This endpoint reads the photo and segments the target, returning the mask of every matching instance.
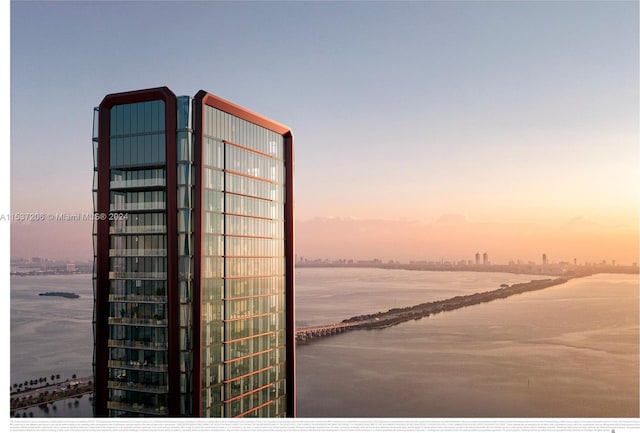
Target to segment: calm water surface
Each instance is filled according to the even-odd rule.
[[[547,278],[543,276],[487,272],[445,272],[398,270],[367,268],[297,268],[296,273],[296,322],[298,326],[310,326],[334,323],[359,314],[386,311],[392,308],[409,306],[421,303],[445,299],[456,296],[497,289],[502,283],[511,284]]]
[[[24,276],[11,276],[11,313],[10,321],[11,367],[10,372],[11,384],[54,374],[60,374],[62,378],[71,378],[74,373],[79,377],[92,376],[92,366],[93,337],[92,330],[93,294],[90,274],[74,275]],[[48,413],[36,407],[20,412],[39,417],[68,417],[91,416],[92,412],[89,396],[85,395],[76,403],[76,399],[63,400],[50,407]],[[39,293],[55,291],[78,293],[79,298],[71,299],[60,297],[39,296]]]
[[[309,417],[638,417],[638,275],[595,275],[555,287],[425,318],[381,330],[348,332],[297,348],[298,416]],[[11,277],[11,383],[53,374],[87,376],[92,374],[92,294],[90,274],[73,276]],[[338,322],[354,315],[385,310],[484,290],[544,277],[498,273],[432,272],[372,269],[297,269],[297,321],[300,326]],[[90,404],[87,395],[75,406],[74,400],[57,403],[57,409],[46,414],[36,408],[31,410],[34,416],[91,416]],[[77,299],[37,296],[44,291],[71,291],[82,296]]]
[[[10,321],[11,343],[11,383],[56,374],[66,377],[76,374],[80,377],[92,375],[92,365],[93,336],[92,331],[93,295],[90,274],[81,275],[63,275],[11,277],[11,317]],[[61,297],[39,296],[39,293],[56,291],[77,293],[80,298],[70,299]]]
[[[298,416],[306,417],[635,417],[639,416],[638,347],[638,275],[597,275],[542,290],[432,316],[381,330],[353,331],[297,347]]]

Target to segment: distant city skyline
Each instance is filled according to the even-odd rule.
[[[334,258],[298,255],[295,259],[295,263],[325,262],[332,263],[365,263],[370,262],[407,264],[414,263],[465,265],[489,266],[494,265],[500,266],[509,265],[522,265],[526,264],[533,265],[561,265],[565,264],[577,266],[605,265],[609,266],[637,266],[638,262],[628,263],[621,263],[615,259],[608,259],[604,258],[600,260],[590,261],[579,261],[576,256],[572,259],[562,258],[555,260],[549,260],[547,256],[543,253],[542,260],[538,261],[532,260],[512,259],[507,262],[496,263],[492,262],[484,263],[474,255],[467,258],[463,257],[451,259],[428,259],[402,260],[392,258],[383,260],[377,257],[363,258],[356,258],[345,256],[338,258]],[[34,257],[13,257],[10,261],[12,265],[21,266],[29,266],[33,267],[43,265],[77,264],[85,266],[92,266],[92,259],[80,260],[74,260],[62,258],[55,258],[32,256]]]
[[[638,2],[190,2],[11,2],[11,212],[66,214],[91,213],[91,126],[93,105],[104,94],[167,84],[179,94],[191,94],[203,86],[256,112],[267,112],[296,131],[296,247],[298,256],[390,260],[473,260],[475,252],[488,252],[490,263],[507,263],[511,260],[540,261],[544,252],[550,260],[638,262],[638,209],[640,190],[638,171]],[[11,257],[43,256],[82,261],[91,256],[91,221],[21,221],[11,223]],[[216,21],[216,35],[204,30]],[[167,57],[160,46],[176,54]]]
[[[378,264],[423,264],[436,265],[438,264],[456,266],[468,266],[483,267],[521,265],[543,266],[550,265],[556,266],[560,265],[581,266],[607,266],[636,267],[637,263],[622,264],[618,263],[615,259],[609,260],[578,262],[577,259],[571,260],[561,260],[552,262],[546,261],[537,261],[511,260],[507,263],[476,262],[472,259],[444,260],[446,259],[434,260],[417,260],[403,261],[391,259],[389,260],[384,260],[376,258],[370,259],[355,259],[349,258],[333,259],[301,256],[296,260],[296,264],[314,263],[351,264],[380,263]]]

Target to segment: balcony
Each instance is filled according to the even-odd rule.
[[[145,279],[162,280],[166,280],[167,276],[167,272],[127,272],[115,271],[113,272],[109,272],[109,279]]]
[[[166,225],[131,225],[127,226],[109,226],[109,234],[135,234],[158,233],[166,233]]]
[[[168,415],[168,408],[162,406],[158,407],[146,406],[140,403],[129,403],[110,401],[107,404],[108,409],[122,411],[139,413],[149,415]]]
[[[152,303],[156,304],[161,303],[166,303],[167,301],[166,296],[148,295],[144,295],[129,294],[125,295],[109,295],[109,302],[124,302],[147,303]]]
[[[113,189],[140,188],[147,187],[165,187],[165,178],[153,178],[151,179],[122,180],[114,180],[110,182],[110,188]]]
[[[114,325],[146,326],[167,326],[167,319],[143,319],[124,317],[108,317],[108,323]]]
[[[161,372],[168,372],[168,364],[148,364],[135,361],[130,361],[108,360],[108,367],[115,368],[131,370],[140,371]]]
[[[108,346],[113,347],[133,349],[158,350],[166,350],[168,347],[168,343],[152,342],[145,342],[133,340],[124,340],[108,339]],[[109,361],[109,366],[112,366],[111,363],[113,361]]]
[[[150,257],[167,256],[167,249],[155,249],[140,248],[136,249],[109,249],[109,257]]]
[[[125,203],[117,204],[111,203],[110,208],[110,212],[124,212],[128,211],[149,210],[165,210],[165,201],[158,201],[156,202],[141,202]]]
[[[111,389],[117,389],[129,391],[136,391],[152,393],[160,394],[168,392],[168,386],[155,385],[132,382],[133,381],[119,381],[109,380],[107,386]]]

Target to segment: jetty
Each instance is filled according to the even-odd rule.
[[[342,332],[360,329],[379,329],[388,327],[411,320],[418,320],[431,315],[492,301],[527,292],[539,290],[566,283],[572,276],[552,279],[533,280],[527,283],[514,284],[510,286],[505,284],[501,285],[499,289],[466,295],[462,295],[447,299],[425,303],[403,308],[394,308],[387,311],[355,316],[336,324],[302,328],[296,330],[296,342],[305,343],[315,339],[337,334]]]

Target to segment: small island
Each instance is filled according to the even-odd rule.
[[[47,292],[45,293],[40,293],[39,296],[56,296],[68,298],[77,298],[81,297],[78,294],[70,292]]]

